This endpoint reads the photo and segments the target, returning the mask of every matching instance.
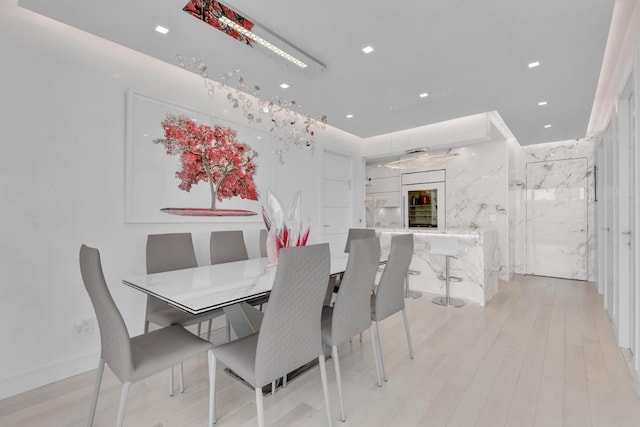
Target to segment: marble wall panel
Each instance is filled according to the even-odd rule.
[[[516,166],[513,187],[522,186],[520,191],[516,190],[515,203],[516,220],[515,229],[516,236],[515,273],[527,273],[526,235],[527,223],[525,204],[526,203],[527,189],[522,185],[526,180],[526,164],[536,162],[548,162],[556,160],[586,159],[587,163],[586,182],[584,190],[587,198],[587,216],[586,223],[587,227],[586,262],[587,280],[593,280],[594,252],[593,242],[594,238],[594,200],[593,157],[593,140],[588,138],[584,139],[530,145],[522,147],[524,154],[522,159],[516,158],[515,162]],[[557,173],[550,170],[549,173]],[[568,180],[572,178],[567,175]],[[563,221],[558,218],[559,223]],[[564,172],[568,174],[569,170]]]
[[[500,279],[509,280],[509,246],[508,183],[509,177],[507,143],[503,141],[472,145],[461,151],[461,155],[448,161],[445,165],[446,169],[447,219],[447,228],[473,230],[497,230],[497,246],[500,262]]]
[[[578,158],[527,163],[527,204],[526,208],[527,224],[527,264],[529,273],[538,275],[587,280],[587,158]]]

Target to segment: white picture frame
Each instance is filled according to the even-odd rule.
[[[238,123],[234,123],[194,109],[164,101],[129,89],[127,93],[125,152],[125,222],[132,223],[232,222],[262,222],[260,201],[242,199],[238,197],[217,201],[217,208],[253,211],[256,215],[246,216],[193,216],[168,214],[160,209],[167,208],[208,208],[211,204],[211,194],[207,182],[200,182],[187,192],[178,188],[180,181],[174,174],[180,167],[179,157],[167,155],[163,144],[153,143],[156,139],[165,137],[161,122],[170,114],[187,116],[202,124],[230,127],[237,132],[237,140],[247,144],[258,153],[257,164],[257,171],[254,177],[260,198],[266,197],[267,189],[272,185],[275,167],[273,138],[267,132]]]

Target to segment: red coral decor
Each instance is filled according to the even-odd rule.
[[[198,19],[201,20],[234,38],[248,45],[252,45],[253,41],[236,30],[220,22],[218,18],[225,17],[241,26],[247,30],[251,30],[255,24],[228,7],[214,0],[191,0],[184,6],[183,10]]]
[[[236,141],[237,134],[233,129],[218,126],[212,127],[199,124],[185,116],[168,115],[163,122],[164,138],[154,140],[155,143],[163,144],[167,154],[179,156],[181,168],[174,174],[180,181],[178,187],[182,190],[189,192],[193,186],[201,182],[208,182],[211,194],[211,209],[175,208],[164,208],[163,212],[180,215],[203,216],[256,215],[255,212],[238,210],[216,209],[216,202],[235,197],[252,200],[258,200],[258,191],[253,179],[257,169],[256,159],[259,154],[246,144]]]

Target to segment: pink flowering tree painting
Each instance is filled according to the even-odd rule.
[[[153,141],[163,145],[167,154],[180,156],[180,169],[174,174],[180,181],[178,187],[182,190],[189,192],[193,186],[201,182],[208,183],[211,195],[211,206],[207,209],[192,209],[166,208],[162,210],[173,214],[188,215],[257,215],[250,211],[216,209],[216,202],[235,197],[252,200],[258,200],[258,193],[254,178],[257,169],[256,160],[258,153],[245,144],[238,141],[236,132],[232,129],[218,126],[213,127],[199,124],[186,116],[168,115],[163,121],[164,137]]]

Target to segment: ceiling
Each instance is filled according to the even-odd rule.
[[[296,67],[266,54],[264,49],[246,45],[181,11],[188,0],[117,0],[105,1],[69,0],[19,0],[19,5],[177,66],[176,55],[201,58],[207,65],[211,79],[238,68],[249,83],[259,85],[264,96],[278,95],[295,100],[315,118],[327,114],[330,125],[362,137],[378,135],[478,113],[497,110],[521,145],[585,137],[603,57],[615,0],[540,0],[525,2],[502,0],[337,1],[228,0],[226,4],[256,21],[326,64],[326,71],[315,77],[304,74]],[[159,23],[171,31],[165,36],[153,31]],[[360,50],[369,44],[375,52],[366,55]],[[530,69],[527,64],[538,60],[541,66]],[[291,85],[287,90],[279,87],[283,81]],[[419,98],[424,91],[430,96]]]

